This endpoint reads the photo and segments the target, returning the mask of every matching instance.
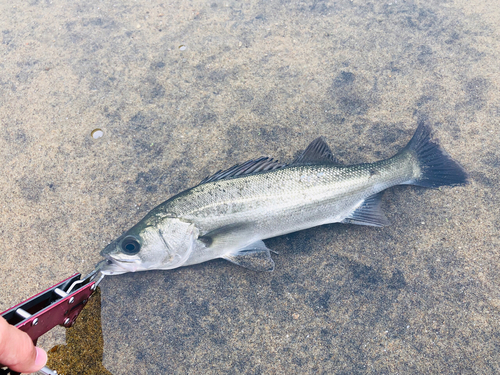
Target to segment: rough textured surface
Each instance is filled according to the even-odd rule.
[[[57,369],[57,374],[100,375],[110,375],[111,373],[105,369],[102,362],[103,354],[103,338],[101,325],[100,312],[101,307],[100,298],[100,291],[98,288],[97,291],[89,301],[89,303],[79,316],[73,327],[67,330],[67,345],[57,345],[51,348],[47,365],[50,369]]]
[[[407,373],[494,373],[499,371],[499,203],[500,14],[495,1],[480,0],[468,1],[266,1],[251,5],[235,1],[106,2],[90,1],[55,2],[34,0],[22,3],[0,3],[0,159],[0,228],[5,248],[0,254],[0,309],[4,309],[75,272],[88,272],[99,259],[98,251],[159,203],[219,169],[262,155],[288,160],[317,136],[324,135],[337,157],[348,163],[376,160],[390,155],[406,143],[419,121],[431,123],[444,148],[471,173],[471,184],[464,188],[433,190],[404,187],[391,189],[385,196],[383,206],[393,226],[381,229],[340,225],[326,226],[266,241],[277,252],[275,273],[254,273],[220,260],[171,272],[153,272],[107,278],[103,284],[104,363],[113,374],[130,373],[228,374]],[[95,140],[89,135],[95,127],[104,130],[104,137]]]

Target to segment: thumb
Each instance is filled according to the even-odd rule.
[[[24,332],[11,325],[4,319],[0,316],[0,363],[14,371],[25,373],[32,373],[41,369],[47,363],[47,353],[42,349],[34,346],[30,337]]]

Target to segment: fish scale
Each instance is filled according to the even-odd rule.
[[[383,171],[390,169],[390,164],[398,164],[399,160],[390,160],[390,162],[356,165],[348,167],[325,165],[288,167],[278,171],[267,172],[259,175],[252,175],[231,180],[211,183],[211,185],[192,189],[191,193],[167,205],[164,209],[169,210],[172,205],[177,207],[177,215],[197,224],[202,233],[212,230],[221,223],[215,223],[214,210],[218,215],[218,220],[229,223],[238,220],[255,220],[263,207],[262,215],[270,220],[282,215],[285,220],[290,218],[290,214],[309,210],[316,211],[320,210],[327,215],[316,220],[327,223],[333,212],[337,212],[337,216],[346,209],[350,208],[354,202],[358,203],[367,197],[387,188],[410,179],[412,171],[399,170],[399,174],[389,180]],[[271,189],[266,183],[276,187]]]
[[[287,165],[265,157],[254,159],[207,177],[199,185],[178,194],[156,207],[139,222],[106,247],[101,253],[108,261],[101,271],[106,274],[116,274],[154,269],[170,269],[199,263],[217,258],[223,258],[250,269],[269,272],[274,266],[269,250],[262,240],[328,223],[347,223],[374,226],[385,226],[388,222],[380,207],[380,200],[384,190],[395,185],[412,185],[432,187],[461,185],[467,183],[467,173],[432,139],[430,127],[420,124],[407,146],[391,158],[375,162],[352,165],[341,165],[333,156],[330,149],[322,138],[315,139],[292,163]]]

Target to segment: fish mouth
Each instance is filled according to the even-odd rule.
[[[105,275],[116,275],[130,272],[134,272],[136,270],[130,269],[125,269],[127,268],[121,266],[120,262],[114,259],[108,254],[105,255],[105,260],[103,264],[100,269],[100,272]]]
[[[131,272],[135,272],[137,267],[132,264],[136,261],[129,259],[118,259],[113,256],[116,252],[117,248],[116,241],[114,241],[106,246],[100,253],[105,259],[104,263],[101,267],[101,273],[108,275],[116,275]]]

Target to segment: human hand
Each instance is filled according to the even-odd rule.
[[[34,373],[41,369],[47,362],[47,353],[42,349],[34,346],[30,337],[24,332],[9,324],[4,318],[0,317],[0,364],[9,368],[14,371],[25,373]]]

